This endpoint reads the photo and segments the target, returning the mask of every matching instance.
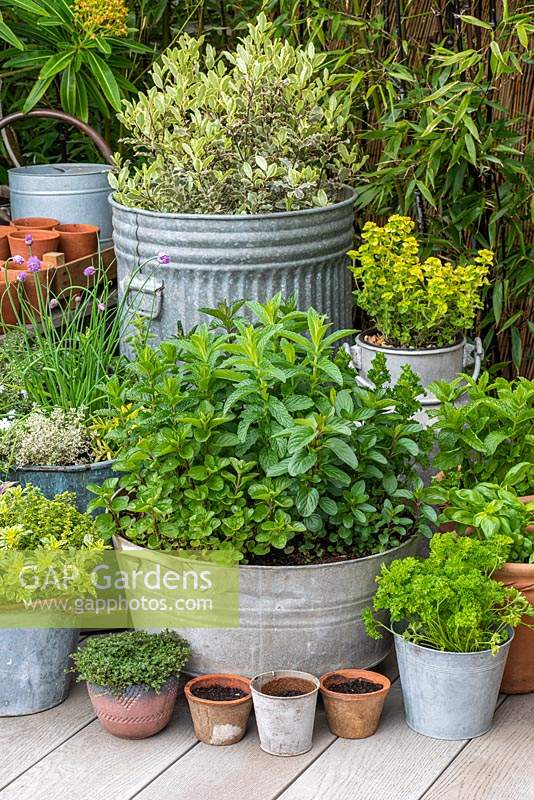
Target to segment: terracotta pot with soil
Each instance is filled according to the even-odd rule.
[[[251,682],[253,701],[261,748],[272,755],[287,756],[300,755],[311,750],[316,706],[320,680],[308,673],[291,670],[280,670],[264,673],[255,677]]]
[[[64,253],[66,263],[96,253],[98,249],[98,240],[99,228],[93,225],[83,224],[61,224],[57,226],[60,238],[59,250]]]
[[[16,228],[9,226],[0,226],[0,261],[6,261],[10,256],[10,251],[8,238],[9,234],[15,232]]]
[[[108,687],[87,683],[88,692],[95,712],[102,726],[110,733],[120,738],[129,739],[143,739],[154,735],[166,727],[170,720],[176,701],[178,690],[178,681],[177,677],[170,677],[159,692],[144,686],[131,686],[118,696],[114,695]]]
[[[349,739],[360,739],[372,736],[377,730],[385,701],[391,686],[389,679],[376,672],[358,669],[342,669],[322,676],[320,680],[320,690],[324,704],[329,728],[334,735]]]
[[[12,220],[12,225],[17,228],[21,229],[44,230],[54,230],[59,224],[59,220],[51,218],[39,217],[25,217]]]
[[[27,229],[14,231],[8,235],[10,251],[12,256],[19,255],[26,260],[32,255],[37,257],[42,260],[45,253],[57,251],[59,246],[59,233],[52,230],[39,230]],[[25,239],[31,233],[32,241],[31,245],[26,244]]]
[[[227,674],[214,674],[195,678],[189,681],[183,689],[187,700],[197,738],[204,743],[217,746],[234,744],[240,741],[245,734],[252,705],[250,680],[237,675]]]

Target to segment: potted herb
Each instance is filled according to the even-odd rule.
[[[418,549],[417,535],[429,535],[437,514],[420,499],[422,484],[416,474],[416,465],[425,459],[432,440],[431,432],[412,420],[420,384],[406,371],[395,387],[385,388],[387,372],[377,369],[375,391],[356,387],[347,354],[333,346],[346,332],[330,333],[328,323],[314,309],[300,313],[277,297],[265,304],[247,304],[260,320],[256,325],[230,308],[216,309],[213,329],[205,325],[162,344],[157,350],[141,345],[122,389],[115,381],[109,385],[115,408],[130,407],[130,417],[111,434],[119,475],[94,488],[99,530],[115,537],[116,546],[215,553],[239,564],[242,604],[240,629],[190,630],[187,635],[193,646],[192,670],[199,674],[234,670],[249,677],[275,663],[291,668],[296,662],[317,675],[351,662],[369,666],[385,658],[390,642],[370,642],[358,618],[374,591],[374,578],[382,564]]]
[[[86,580],[92,552],[98,557],[105,544],[96,531],[91,517],[76,510],[73,496],[65,493],[48,500],[40,490],[30,485],[26,486],[0,485],[0,555],[2,559],[2,579],[0,583],[0,596],[3,613],[22,615],[9,617],[9,623],[14,627],[0,628],[0,714],[10,716],[35,713],[55,706],[65,699],[69,691],[70,677],[65,672],[79,637],[79,630],[70,626],[73,620],[61,612],[66,600],[78,597],[86,591]],[[57,618],[61,627],[38,627],[37,620],[40,602],[49,604],[58,599]],[[70,568],[67,574],[63,566]]]
[[[350,254],[354,260],[351,269],[356,285],[354,295],[356,303],[371,319],[373,327],[359,334],[351,350],[355,366],[365,381],[376,353],[383,353],[393,380],[398,377],[403,364],[409,364],[420,379],[426,394],[424,405],[435,405],[435,398],[427,392],[429,384],[438,379],[450,381],[463,371],[473,346],[466,343],[465,334],[472,328],[477,310],[482,309],[482,289],[488,282],[488,272],[494,255],[489,251],[481,250],[468,265],[456,265],[432,256],[423,261],[418,254],[419,246],[416,238],[412,233],[415,223],[408,217],[392,215],[383,228],[370,221],[364,225],[362,236],[363,244]],[[474,379],[478,376],[482,354],[481,342],[476,339]]]
[[[305,672],[290,670],[275,670],[256,676],[251,682],[253,702],[261,749],[272,755],[285,756],[294,756],[303,754],[311,750],[316,707],[319,685],[319,681],[315,676]]]
[[[178,635],[169,631],[158,633],[149,633],[142,631],[130,631],[113,634],[90,637],[73,656],[74,666],[78,674],[77,681],[86,680],[89,695],[95,711],[103,727],[113,735],[128,739],[142,739],[154,735],[167,725],[172,715],[178,691],[178,677],[190,654],[189,644]]]
[[[530,604],[534,605],[534,497],[517,497],[514,492],[495,484],[481,483],[470,489],[447,489],[439,485],[433,490],[433,499],[443,504],[443,511],[438,521],[447,524],[452,524],[461,533],[467,533],[484,541],[497,536],[506,536],[510,541],[510,550],[507,561],[493,575],[494,579],[523,593]],[[504,693],[511,694],[534,691],[534,639],[533,618],[525,617],[524,624],[518,628],[511,646],[503,678],[501,689]]]
[[[245,734],[252,705],[250,681],[237,675],[225,674],[213,674],[194,678],[185,685],[184,690],[193,722],[195,734],[200,741],[214,746],[229,745],[239,742]]]
[[[470,489],[480,483],[494,483],[511,487],[519,495],[527,496],[531,493],[534,470],[534,381],[521,377],[511,381],[500,377],[493,379],[485,372],[477,382],[463,376],[449,384],[440,381],[431,387],[441,404],[433,414],[437,431],[438,451],[433,465],[443,473],[441,482],[447,486]],[[458,405],[459,397],[466,393],[466,403]]]
[[[139,259],[153,255],[155,243],[169,256],[169,263],[158,268],[142,294],[154,293],[150,327],[160,341],[173,334],[179,321],[187,331],[207,318],[198,309],[245,297],[264,301],[277,291],[296,294],[300,309],[315,306],[330,317],[337,329],[351,326],[350,276],[345,268],[353,234],[354,192],[344,185],[358,169],[359,151],[348,143],[352,124],[351,99],[348,91],[338,89],[326,66],[327,53],[317,52],[312,44],[296,47],[276,35],[272,24],[262,12],[235,50],[218,53],[200,37],[180,36],[177,47],[166,50],[151,72],[151,87],[131,102],[125,102],[118,118],[126,133],[124,142],[133,155],[132,161],[117,161],[118,172],[111,176],[114,238],[121,296],[137,287],[130,279]]]
[[[505,563],[509,553],[509,539],[498,535],[485,542],[452,533],[444,533],[431,539],[429,557],[425,559],[411,557],[397,560],[383,569],[377,579],[378,589],[373,602],[373,612],[389,611],[391,623],[389,629],[393,631],[408,725],[418,732],[435,738],[457,740],[468,739],[485,733],[491,726],[502,677],[514,631],[524,615],[534,613],[534,609],[517,589],[507,587],[492,578],[491,574]],[[368,635],[379,638],[386,625],[368,608],[364,615]]]
[[[390,689],[391,684],[388,678],[376,672],[359,669],[340,669],[322,676],[320,680],[320,690],[324,705],[329,729],[335,735],[343,738],[354,739],[366,738],[373,735],[377,730],[385,701]]]

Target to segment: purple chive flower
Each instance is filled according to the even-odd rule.
[[[36,256],[32,256],[28,259],[27,266],[28,272],[34,273],[40,271],[41,267],[41,263],[40,259]]]
[[[89,266],[85,268],[83,272],[84,276],[89,277],[93,276],[96,272],[96,270],[93,266]]]
[[[49,306],[50,310],[53,310],[59,307],[59,303],[57,299],[52,299],[51,301],[50,299]]]
[[[161,251],[158,255],[157,259],[160,264],[165,265],[169,264],[171,260],[169,255]]]
[[[97,307],[99,311],[103,312],[104,311],[106,310],[106,304],[102,302],[100,302]]]
[[[26,262],[25,261],[24,257],[21,255],[14,255],[11,260],[14,264],[18,265],[22,265]]]
[[[24,282],[27,278],[27,273],[25,272],[20,272],[17,276],[17,280],[20,282]]]
[[[26,245],[31,246],[33,243],[33,237],[31,233],[29,233],[25,235],[24,240]]]

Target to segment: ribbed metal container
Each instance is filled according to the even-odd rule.
[[[175,335],[179,320],[186,331],[209,318],[198,311],[202,307],[214,307],[224,300],[231,302],[241,298],[266,301],[279,291],[286,297],[294,294],[301,310],[312,306],[329,317],[335,329],[351,327],[351,276],[347,266],[347,252],[353,240],[354,192],[346,187],[343,201],[326,207],[293,212],[252,215],[163,214],[124,207],[111,199],[113,214],[113,236],[118,267],[119,296],[130,295],[129,304],[150,321],[150,328],[158,341]],[[160,252],[166,252],[172,261],[167,265],[150,264],[140,274],[139,265]]]
[[[40,489],[47,498],[52,498],[59,493],[70,492],[76,494],[76,507],[82,512],[86,512],[88,504],[95,496],[87,490],[87,484],[101,484],[108,478],[113,476],[113,460],[86,465],[64,466],[36,466],[20,467],[12,469],[7,477],[23,485],[30,484]]]
[[[110,246],[112,237],[111,216],[108,200],[110,192],[108,177],[111,166],[104,164],[61,163],[12,168],[8,172],[9,178],[11,213],[12,218],[43,216],[52,217],[62,223],[82,223],[94,225],[100,228],[100,241],[102,247]]]
[[[273,567],[248,565],[240,566],[240,626],[235,628],[197,628],[177,629],[192,645],[192,654],[185,670],[191,674],[226,673],[231,672],[249,677],[274,669],[291,669],[295,667],[318,676],[343,667],[372,667],[384,659],[392,646],[391,635],[376,641],[368,637],[361,619],[362,611],[369,606],[376,591],[375,579],[383,564],[389,564],[395,559],[417,554],[419,542],[414,539],[384,553],[350,561],[304,566]],[[123,538],[114,536],[115,549],[140,549]],[[135,627],[135,612],[131,619]]]

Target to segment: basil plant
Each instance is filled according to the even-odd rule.
[[[248,562],[296,564],[365,556],[392,549],[416,534],[431,535],[430,525],[437,518],[432,507],[421,501],[422,484],[415,467],[426,458],[433,435],[412,419],[419,406],[415,398],[421,390],[416,377],[406,369],[395,388],[385,388],[389,377],[383,362],[374,369],[375,392],[358,387],[345,350],[334,347],[351,331],[330,332],[328,322],[313,309],[302,313],[276,297],[266,304],[246,303],[259,322],[253,323],[237,312],[242,303],[214,310],[215,322],[161,344],[156,350],[140,342],[127,384],[112,381],[108,389],[116,418],[108,428],[118,454],[117,469],[121,475],[96,488],[92,508],[105,510],[96,519],[101,532],[119,534],[139,545],[165,550],[224,551],[222,555]]]

